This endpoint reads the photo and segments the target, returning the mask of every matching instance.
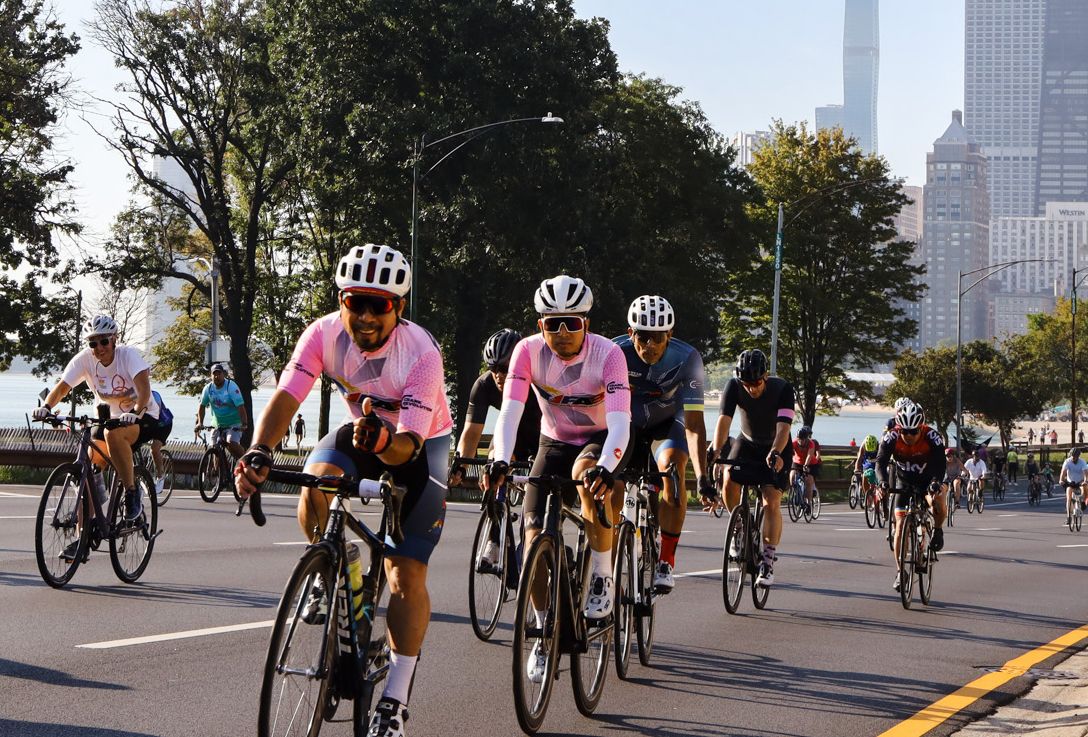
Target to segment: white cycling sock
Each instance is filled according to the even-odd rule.
[[[383,693],[383,698],[394,699],[403,705],[407,705],[415,668],[419,656],[404,656],[393,651],[390,655],[390,667],[385,687]]]
[[[601,551],[591,550],[590,560],[591,574],[603,578],[612,576],[612,564],[610,551]]]
[[[534,609],[534,614],[537,627],[543,627],[545,622],[546,610],[538,609]]]

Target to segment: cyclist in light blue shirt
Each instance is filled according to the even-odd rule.
[[[1059,480],[1060,485],[1066,487],[1067,503],[1067,517],[1066,524],[1068,525],[1072,513],[1074,488],[1079,488],[1081,494],[1085,494],[1085,481],[1088,464],[1081,457],[1081,448],[1074,447],[1070,451],[1069,457],[1065,459],[1062,465]]]
[[[229,452],[237,459],[242,455],[243,450],[240,444],[241,437],[248,424],[248,418],[240,389],[234,381],[226,377],[225,367],[217,362],[211,368],[212,381],[205,386],[201,396],[197,417],[197,428],[203,427],[205,408],[210,406],[212,410],[213,436],[213,443],[218,441],[221,433],[225,435]]]

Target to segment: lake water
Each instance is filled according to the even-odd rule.
[[[41,390],[52,386],[29,374],[17,374],[1,373],[0,378],[0,427],[26,427],[27,416],[36,407],[38,394]],[[880,434],[886,417],[858,410],[847,410],[837,416],[818,416],[814,425],[814,435],[823,445],[847,445],[853,437],[860,443],[867,433]],[[174,439],[190,439],[189,429],[194,424],[198,405],[198,397],[180,395],[170,387],[155,386],[175,416]],[[307,442],[315,442],[320,405],[319,391],[313,391],[300,408],[307,427]],[[331,404],[330,422],[334,427],[347,417],[347,411],[339,397],[334,395]],[[253,396],[254,411],[258,416],[273,394],[272,387],[261,387]],[[718,414],[717,402],[708,402],[705,416],[709,439],[712,435]],[[491,432],[498,413],[491,411],[485,424],[485,432]],[[80,407],[79,412],[91,412],[94,407]]]

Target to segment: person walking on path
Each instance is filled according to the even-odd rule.
[[[299,413],[296,418],[294,424],[294,430],[297,448],[301,449],[302,440],[305,435],[305,422],[301,413]]]

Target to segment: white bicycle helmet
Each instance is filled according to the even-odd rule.
[[[411,266],[400,252],[386,245],[367,244],[363,246],[354,247],[340,260],[336,273],[336,285],[341,290],[375,290],[402,297],[408,293],[411,285]]]
[[[118,327],[115,321],[111,317],[103,315],[96,315],[84,323],[83,330],[85,337],[100,335],[116,335],[118,332]]]
[[[669,302],[663,297],[654,295],[643,295],[635,299],[630,305],[628,315],[628,325],[634,330],[657,331],[662,332],[672,330],[675,324],[675,317],[673,309]]]
[[[911,401],[908,397],[900,397],[894,402],[894,408],[897,412],[904,404],[911,403],[912,399]]]
[[[924,415],[921,408],[912,401],[908,400],[898,407],[896,414],[896,422],[900,428],[913,430],[918,428],[924,423]]]
[[[555,277],[542,281],[534,296],[534,304],[537,312],[542,315],[555,314],[581,314],[588,313],[593,305],[593,297],[590,288],[579,278],[562,274]]]

